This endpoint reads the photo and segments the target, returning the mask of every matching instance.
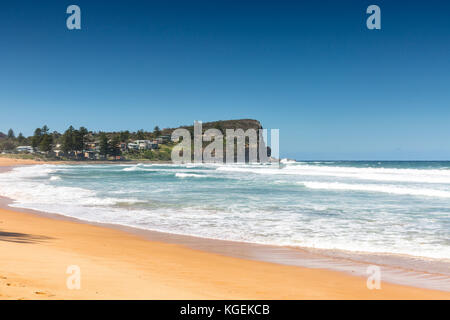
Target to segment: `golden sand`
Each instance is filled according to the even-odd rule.
[[[41,164],[44,163],[39,161],[28,159],[17,159],[5,157],[0,156],[0,166],[11,166],[26,165],[30,165]]]
[[[190,249],[180,245],[153,242],[122,231],[77,222],[53,219],[32,214],[1,209],[0,214],[0,299],[225,299],[450,299],[450,293],[382,283],[382,290],[367,290],[366,279],[332,271],[294,267],[241,259]],[[81,274],[81,289],[67,289],[67,268],[72,265],[80,266]]]

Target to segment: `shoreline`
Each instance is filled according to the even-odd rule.
[[[83,165],[106,164],[137,164],[141,163],[146,164],[171,164],[171,161],[159,160],[138,159],[126,160],[46,160],[39,158],[28,159],[19,157],[9,156],[0,155],[0,166],[28,165],[37,164],[56,164],[65,165],[63,164],[72,165]]]
[[[89,222],[56,214],[50,214],[16,208],[7,207],[0,210],[0,230],[5,231],[5,223],[15,215],[20,215],[21,222],[39,221],[46,225],[52,225],[52,229],[64,229],[63,225],[70,225],[69,232],[57,233],[63,243],[71,240],[73,227],[83,234],[89,230],[89,237],[95,237],[91,232],[93,227],[98,233],[115,233],[124,243],[121,250],[125,252],[132,248],[130,242],[138,241],[140,246],[157,247],[160,252],[162,247],[173,249],[191,263],[194,256],[201,255],[205,257],[195,261],[201,265],[202,272],[217,275],[201,286],[217,283],[229,283],[226,287],[230,292],[225,295],[221,294],[216,298],[231,299],[235,298],[260,299],[266,298],[275,299],[307,299],[328,298],[357,299],[392,299],[403,298],[450,299],[449,292],[421,289],[382,282],[382,290],[367,290],[366,285],[366,275],[348,269],[342,259],[331,262],[342,267],[341,273],[323,266],[325,260],[333,260],[333,257],[323,257],[300,249],[243,243],[175,235],[123,226]],[[269,273],[258,274],[261,283],[246,283],[245,278],[253,278],[253,273],[247,273],[246,277],[237,277],[244,281],[235,288],[234,279],[223,279],[223,274],[230,274],[234,272],[243,273],[247,272],[242,270],[244,265],[250,265],[256,271],[267,268],[274,269],[275,274]],[[211,270],[208,266],[210,259],[222,259],[226,264],[235,263],[238,268],[224,269],[219,267]],[[154,295],[144,296],[138,298],[160,298],[164,299],[177,298],[186,288],[182,285],[171,289],[171,296]],[[276,275],[280,272],[286,272],[302,279],[298,288],[292,288],[293,277],[280,278]],[[168,279],[177,278],[182,274],[198,273],[197,270],[184,271],[180,264],[181,270],[177,270]],[[166,262],[178,258],[168,250],[159,261]],[[91,292],[81,296],[85,298],[106,298],[108,297],[95,295]],[[214,298],[214,294],[197,297],[190,292],[187,298]],[[124,295],[109,296],[113,298],[137,298],[128,294]],[[112,263],[123,260],[122,256],[116,256]],[[138,260],[132,269],[146,261]],[[302,260],[302,265],[294,265],[295,260]],[[59,293],[54,295],[55,298],[66,298]],[[262,292],[258,291],[261,284],[266,284]],[[45,298],[32,295],[25,298]],[[38,236],[50,237],[46,232]],[[272,284],[268,285],[274,278],[278,279]],[[33,233],[40,233],[38,227]],[[140,256],[144,252],[134,252]],[[271,262],[267,257],[275,257]],[[0,269],[0,277],[5,272]],[[279,287],[280,281],[285,286]],[[18,230],[17,233],[28,234]],[[4,222],[5,216],[10,217]],[[348,263],[354,267],[354,262]],[[91,242],[87,246],[96,244]],[[142,288],[135,288],[138,292]],[[185,281],[190,279],[189,274]],[[245,291],[245,296],[240,295]],[[0,295],[4,295],[0,289]],[[184,265],[185,261],[179,262]],[[73,297],[69,294],[67,298]]]

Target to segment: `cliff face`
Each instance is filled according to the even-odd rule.
[[[202,123],[202,131],[204,132],[209,129],[217,129],[221,131],[225,137],[224,138],[224,151],[223,149],[224,160],[225,162],[226,154],[225,146],[226,140],[226,129],[241,129],[245,131],[249,129],[253,129],[257,131],[263,128],[261,124],[258,120],[250,119],[239,119],[237,120],[227,120],[210,122],[206,122]],[[267,147],[265,142],[258,137],[257,148],[261,147],[267,149],[267,156],[270,157],[271,153],[270,147]],[[170,135],[177,128],[170,128],[162,130],[162,135]],[[187,129],[191,133],[191,137],[193,140],[194,132],[194,126],[192,125],[190,126],[184,126],[178,127]],[[247,142],[245,148],[245,161],[248,162],[249,160],[249,154],[250,148]],[[235,144],[235,161],[237,161],[237,150]],[[208,142],[203,142],[203,148],[210,143]],[[258,161],[261,160],[258,152],[257,157]]]

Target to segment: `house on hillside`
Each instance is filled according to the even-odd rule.
[[[151,143],[150,148],[153,149],[158,149],[159,147],[158,141],[156,140],[155,140],[151,141]]]
[[[61,149],[61,144],[56,144],[54,149],[53,152],[54,156],[59,157],[61,157],[63,155],[63,151]]]
[[[84,154],[84,158],[90,160],[94,160],[98,158],[97,155],[99,154],[95,151],[85,151]]]
[[[97,153],[100,149],[100,141],[95,141],[93,142],[89,142],[85,144],[85,147],[87,151],[97,151]]]
[[[151,148],[151,141],[149,140],[137,140],[133,142],[139,146],[139,148],[137,149],[142,150],[147,150]]]
[[[160,140],[157,140],[161,142],[159,143],[167,143],[171,141],[172,140],[170,135],[161,135],[158,139]]]
[[[122,152],[126,152],[128,150],[128,146],[127,143],[123,142],[122,141],[119,145],[119,147],[121,151]]]
[[[133,142],[129,142],[127,146],[129,150],[137,150],[135,151],[139,150],[139,144]]]
[[[17,152],[22,153],[24,152],[29,153],[34,153],[34,151],[32,147],[30,146],[18,146],[16,149]]]

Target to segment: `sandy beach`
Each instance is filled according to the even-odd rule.
[[[366,278],[353,276],[338,272],[247,260],[189,248],[183,245],[152,241],[140,236],[119,230],[89,224],[50,218],[8,209],[0,209],[0,299],[450,299],[450,293],[384,283],[381,290],[367,290]],[[66,283],[69,276],[66,272],[69,266],[79,266],[81,273],[81,288],[69,290]],[[0,158],[0,166],[37,164],[30,160],[16,160]]]
[[[0,167],[6,167],[22,165],[30,165],[41,164],[42,162],[34,160],[24,159],[17,159],[4,157],[0,156]]]

